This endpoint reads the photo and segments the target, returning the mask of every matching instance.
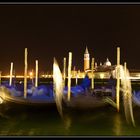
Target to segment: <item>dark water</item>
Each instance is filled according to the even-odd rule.
[[[64,114],[63,118],[60,117],[55,106],[51,107],[44,106],[42,107],[16,106],[11,106],[13,107],[9,107],[1,108],[0,121],[0,135],[4,136],[12,135],[17,136],[139,136],[140,134],[140,108],[134,108],[134,115],[136,124],[136,128],[131,125],[127,124],[125,118],[123,110],[119,113],[112,107],[109,106],[105,108],[100,108],[95,110],[89,111],[66,110],[63,112]]]
[[[134,120],[135,118],[136,127],[133,127],[131,124],[127,124],[125,117],[125,116],[122,105],[120,112],[118,113],[115,108],[111,107],[113,106],[108,106],[91,110],[76,110],[72,109],[64,108],[63,113],[63,118],[61,118],[59,114],[55,105],[49,106],[29,106],[13,104],[6,104],[0,106],[0,135],[3,136],[140,136],[140,107],[135,106],[133,109],[134,113]],[[132,83],[133,89],[134,91],[134,87],[137,91],[139,89],[138,82],[136,83]]]

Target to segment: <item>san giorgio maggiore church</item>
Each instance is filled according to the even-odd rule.
[[[84,71],[89,70],[90,70],[90,56],[87,46],[84,54]],[[106,61],[103,65],[104,66],[111,66],[111,63],[107,57],[107,60]],[[94,67],[96,68],[97,67],[97,63],[96,62]],[[102,62],[101,64],[100,62],[100,66],[102,66]]]
[[[83,78],[87,72],[88,70],[88,74],[90,78],[91,76],[91,65],[90,56],[87,46],[86,47],[84,55],[84,63],[82,64],[84,64],[83,68],[83,72],[79,71],[77,71],[76,72],[75,67],[72,72],[72,77],[74,77],[78,75],[79,79],[80,77]],[[107,57],[106,62],[105,61],[102,65],[101,61],[99,65],[98,66],[96,61],[94,64],[94,69],[96,69],[98,67],[106,67],[111,66],[111,63]],[[106,72],[102,72],[100,71],[95,73],[94,72],[94,77],[97,78],[108,78],[109,76],[110,75]]]

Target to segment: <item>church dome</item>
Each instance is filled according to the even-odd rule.
[[[106,66],[111,66],[111,63],[107,57],[107,59],[105,63]]]

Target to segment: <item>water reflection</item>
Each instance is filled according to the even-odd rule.
[[[78,111],[68,110],[64,112],[63,119],[60,116],[56,106],[48,108],[49,107],[28,107],[14,106],[9,108],[9,110],[3,111],[4,108],[0,110],[1,114],[2,112],[4,114],[0,116],[0,135],[2,136],[6,135],[23,136],[27,135],[28,136],[55,136],[59,135],[63,136],[64,135],[69,136],[73,135],[84,136],[90,135],[91,136],[111,136],[140,135],[140,126],[139,128],[138,124],[136,129],[130,125],[131,126],[127,125],[127,123],[125,119],[125,115],[123,112],[117,113],[115,109],[112,107],[100,108],[96,110],[88,111]],[[139,110],[136,117],[137,121],[138,120],[140,115]],[[3,116],[8,116],[8,118],[7,118]]]
[[[117,136],[122,134],[121,131],[122,133],[122,129],[121,124],[122,126],[121,122],[121,118],[120,113],[116,113],[114,116],[114,117],[113,121],[114,119],[113,125],[114,123],[113,130],[114,134],[117,135]]]
[[[71,120],[70,116],[67,115],[64,120],[65,128],[67,130],[69,130],[71,126],[72,121]]]
[[[63,119],[63,120],[65,131],[67,135],[70,134],[70,131],[72,123],[72,119],[70,115],[66,114]]]

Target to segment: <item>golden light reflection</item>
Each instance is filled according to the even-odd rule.
[[[114,117],[114,124],[113,122],[114,126],[113,131],[115,134],[115,135],[119,136],[117,135],[121,135],[122,130],[121,129],[121,122],[120,115],[121,114],[117,113],[116,114]]]
[[[72,123],[72,121],[70,117],[71,116],[66,115],[64,118],[64,122],[65,128],[68,132],[69,131]]]

